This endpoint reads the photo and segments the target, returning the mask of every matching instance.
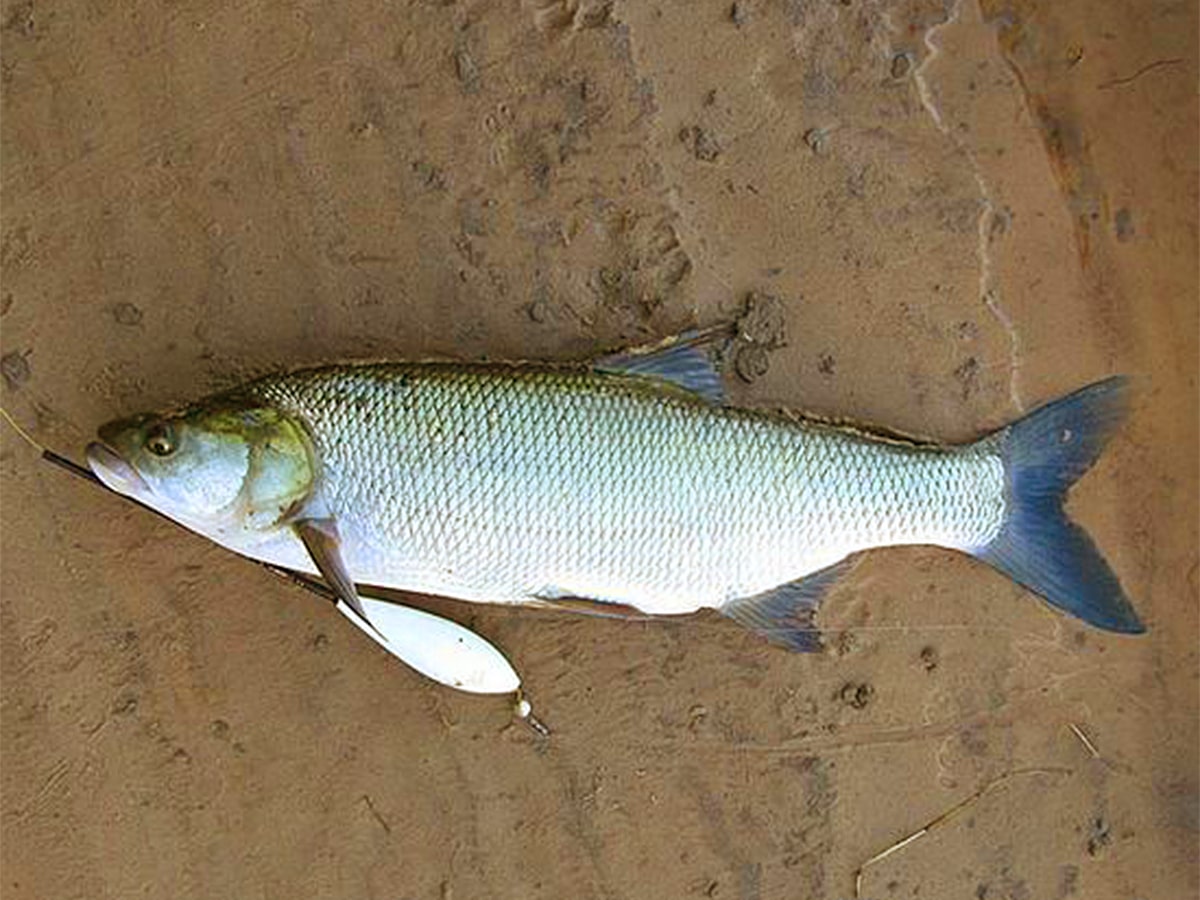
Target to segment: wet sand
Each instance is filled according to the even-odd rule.
[[[8,898],[851,898],[863,862],[934,821],[933,830],[864,870],[863,898],[1107,898],[1197,895],[1197,12],[1194,4],[970,2],[579,2],[247,5],[6,2],[2,22],[2,394],[4,408],[42,444],[77,456],[100,423],[137,410],[169,406],[278,367],[365,358],[577,358],[740,315],[755,292],[765,343],[729,381],[739,403],[795,407],[949,440],[970,439],[1087,382],[1121,371],[1137,380],[1134,415],[1071,501],[1150,627],[1142,638],[1105,635],[1064,617],[978,562],[926,547],[870,553],[821,611],[830,649],[820,656],[789,655],[715,615],[642,624],[407,598],[473,626],[512,656],[551,738],[514,726],[505,700],[458,695],[403,669],[321,603],[250,564],[47,465],[7,426],[0,437],[3,512],[0,617],[0,894]]]

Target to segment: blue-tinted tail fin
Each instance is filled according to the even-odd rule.
[[[1127,381],[1121,377],[1114,377],[1089,386],[1037,410],[985,440],[998,442],[1008,481],[1008,513],[999,535],[976,555],[1063,610],[1100,629],[1124,633],[1140,633],[1145,630],[1116,577],[1086,533],[1067,518],[1062,504],[1070,486],[1090,468],[1127,412]]]

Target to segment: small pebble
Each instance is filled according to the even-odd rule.
[[[874,691],[870,684],[849,682],[840,689],[839,696],[842,702],[856,710],[863,710],[871,701]]]
[[[891,61],[890,72],[892,78],[897,80],[905,78],[911,70],[912,66],[912,57],[907,53],[902,52],[895,55]]]
[[[827,151],[828,137],[828,133],[825,129],[819,128],[811,128],[804,133],[803,138],[805,143],[814,154],[819,155],[824,155]]]
[[[141,323],[143,316],[142,311],[135,305],[129,302],[121,302],[114,305],[111,309],[111,313],[115,321],[119,324],[128,327],[134,327]]]
[[[926,645],[920,652],[920,660],[922,665],[926,672],[932,672],[939,666],[939,657],[937,649],[930,645]]]
[[[19,351],[11,351],[0,358],[0,371],[8,387],[15,390],[28,381],[31,375],[31,369],[26,354]]]
[[[734,361],[734,367],[737,374],[743,381],[750,383],[766,374],[769,368],[769,362],[768,351],[763,346],[756,344],[746,344],[738,347]]]
[[[1116,213],[1114,219],[1114,227],[1117,239],[1121,242],[1126,242],[1133,238],[1135,233],[1135,229],[1131,213],[1128,208],[1122,207]]]
[[[549,303],[544,297],[540,297],[529,304],[527,308],[527,314],[532,321],[539,324],[545,323],[549,317]]]

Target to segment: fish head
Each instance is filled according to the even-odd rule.
[[[315,479],[314,455],[306,431],[299,422],[272,408],[232,399],[203,405],[172,414],[144,414],[110,423],[99,429],[99,440],[87,446],[89,467],[106,486],[160,512],[186,526],[218,540],[235,532],[264,531],[283,525],[292,510],[298,508],[311,493]]]

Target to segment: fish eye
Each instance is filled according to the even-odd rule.
[[[163,424],[154,427],[147,436],[145,442],[146,449],[155,456],[162,457],[170,456],[176,450],[176,444],[172,431],[168,425]]]

